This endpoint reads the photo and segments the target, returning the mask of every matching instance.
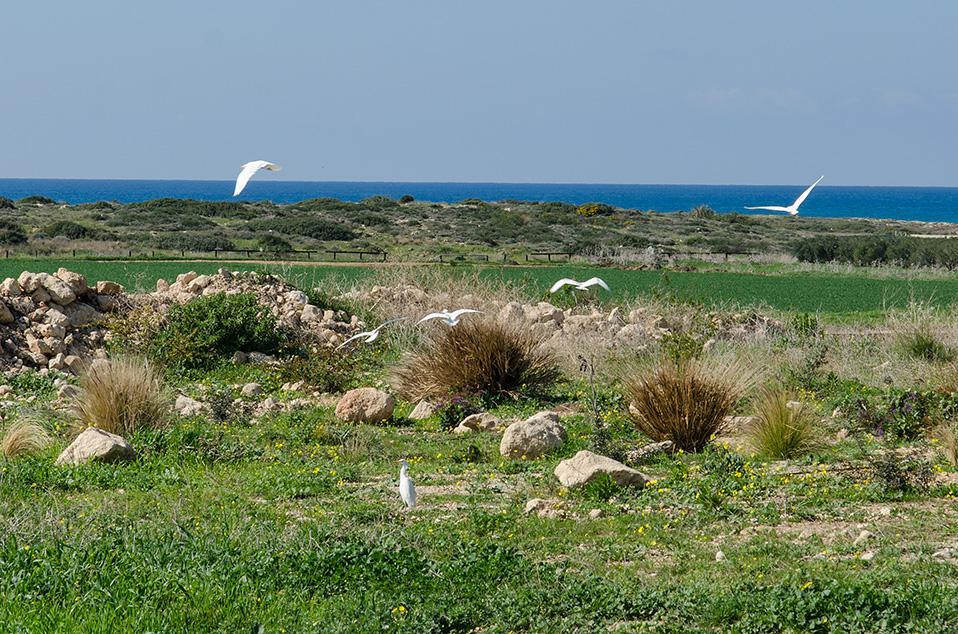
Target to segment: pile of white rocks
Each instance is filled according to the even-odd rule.
[[[233,294],[251,293],[276,316],[280,327],[290,332],[311,335],[314,341],[331,346],[338,345],[364,325],[355,314],[351,316],[342,311],[326,310],[311,304],[307,294],[271,275],[254,272],[233,272],[221,269],[214,275],[200,275],[195,272],[180,274],[172,284],[160,278],[156,284],[156,290],[149,298],[163,306],[190,301],[198,297],[221,293]]]
[[[144,304],[152,304],[163,314],[172,305],[215,293],[253,293],[277,318],[279,327],[298,335],[307,335],[307,339],[318,345],[336,346],[363,326],[359,319],[341,311],[325,310],[310,303],[306,294],[273,276],[255,273],[234,273],[222,269],[214,275],[199,275],[193,271],[181,275],[171,284],[158,279],[155,292],[144,294],[126,294],[122,286],[112,281],[90,282],[81,274],[60,268],[55,274],[24,272],[17,278],[8,278],[0,284],[0,371],[42,370],[46,369],[77,373],[90,360],[106,356],[105,346],[111,334],[105,324],[105,317],[111,313],[122,314]]]
[[[86,359],[97,355],[97,351],[101,351],[108,336],[102,325],[104,315],[120,308],[123,289],[120,285],[110,281],[101,281],[91,286],[83,275],[61,268],[55,274],[24,272],[17,278],[7,278],[0,285],[0,369],[43,368],[77,372]]]

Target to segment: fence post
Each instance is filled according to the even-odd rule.
[[[132,258],[132,250],[129,250],[128,255],[129,258]]]
[[[382,253],[382,262],[386,262],[387,254],[384,250]]]

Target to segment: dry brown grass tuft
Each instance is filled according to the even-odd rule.
[[[165,427],[170,420],[171,412],[170,400],[164,389],[161,376],[147,360],[139,357],[121,357],[112,360],[95,362],[80,378],[79,389],[74,402],[74,408],[77,421],[82,427],[94,426],[113,433],[126,436],[140,429],[153,429]]]
[[[725,418],[730,414],[750,382],[750,375],[735,363],[719,362],[711,365],[701,359],[690,359],[685,361],[663,360],[648,368],[634,371],[622,379],[634,426],[641,432],[656,442],[671,440],[677,449],[693,452],[701,451],[723,428]]]
[[[954,421],[946,421],[939,426],[934,433],[939,442],[942,453],[947,461],[953,466],[958,466],[958,422]]]
[[[34,421],[26,420],[17,420],[9,425],[4,431],[0,446],[0,451],[8,460],[37,453],[47,447],[51,442],[51,437],[43,427]]]
[[[755,418],[747,430],[752,447],[758,454],[777,460],[795,458],[811,452],[816,448],[815,416],[806,404],[798,402],[795,395],[778,386],[768,386],[760,390],[755,405]]]
[[[399,393],[410,401],[426,398],[443,398],[455,394],[463,394],[487,396],[514,395],[524,388],[543,388],[555,383],[560,374],[554,357],[542,348],[539,340],[529,330],[487,319],[468,318],[453,328],[438,324],[417,349],[406,355],[394,372],[394,383]]]

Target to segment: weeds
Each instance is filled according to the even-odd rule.
[[[677,449],[694,452],[700,451],[722,430],[725,417],[729,416],[748,383],[742,381],[741,369],[734,365],[712,367],[699,360],[691,360],[681,363],[666,359],[651,368],[624,378],[625,393],[631,404],[630,411],[636,428],[655,442],[671,440]]]
[[[394,372],[394,382],[398,390],[407,400],[416,401],[425,398],[443,398],[453,394],[473,395],[488,398],[494,398],[506,395],[515,396],[521,391],[548,388],[559,378],[559,370],[553,357],[541,347],[540,341],[531,331],[489,320],[473,319],[452,327],[438,326],[425,340],[419,348],[406,356]]]
[[[796,404],[796,396],[780,387],[765,387],[760,391],[755,407],[755,416],[754,421],[747,430],[753,449],[759,454],[774,459],[786,459],[795,458],[810,453],[816,446],[813,414],[805,403]]]
[[[20,419],[9,424],[4,431],[0,445],[0,452],[6,459],[11,460],[40,452],[50,444],[52,440],[46,429],[35,421]]]
[[[74,399],[74,409],[77,422],[84,427],[94,426],[115,434],[127,436],[138,430],[147,430],[165,427],[169,422],[171,413],[170,402],[159,374],[146,359],[135,357],[122,357],[111,360],[94,362],[80,378],[78,391]]]

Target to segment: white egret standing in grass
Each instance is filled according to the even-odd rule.
[[[270,171],[281,171],[280,166],[270,162],[262,160],[257,160],[242,165],[241,171],[237,178],[233,196],[238,196],[244,189],[249,181],[255,173],[262,169]]]
[[[793,216],[798,215],[800,206],[819,182],[825,177],[822,176],[810,186],[795,200],[793,204],[787,207],[777,206],[758,206],[752,207],[746,206],[745,209],[750,210],[764,210],[785,212]]]
[[[451,327],[457,325],[464,314],[481,313],[477,310],[464,308],[453,311],[442,311],[430,313],[418,321],[417,324],[421,324],[429,320],[439,319]]]
[[[346,340],[336,348],[337,350],[345,346],[356,339],[364,338],[364,343],[371,343],[378,338],[382,329],[389,324],[403,320],[405,318],[396,318],[385,322],[376,328],[370,331],[357,333]]]
[[[399,491],[403,501],[409,509],[416,507],[416,492],[414,482],[408,477],[408,464],[404,458],[401,462]]]
[[[594,286],[599,286],[607,291],[611,290],[605,281],[597,277],[593,277],[588,280],[582,282],[569,278],[564,278],[557,281],[550,289],[550,293],[554,294],[560,290],[567,287],[572,287],[579,291],[587,291]]]

